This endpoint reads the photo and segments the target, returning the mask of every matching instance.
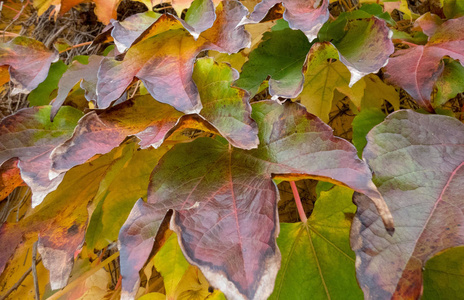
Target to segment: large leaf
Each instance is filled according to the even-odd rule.
[[[33,194],[32,199],[32,205],[35,206],[41,203],[45,196],[56,188],[62,180],[62,175],[50,181],[48,174],[52,162],[49,156],[52,150],[71,136],[79,118],[82,116],[82,112],[70,107],[64,107],[61,112],[57,115],[55,122],[50,122],[49,116],[51,108],[50,106],[45,106],[41,107],[32,107],[21,110],[14,114],[3,119],[0,124],[0,165],[9,159],[15,157],[19,159],[18,167],[21,169],[21,176],[26,183],[31,189]]]
[[[120,144],[128,136],[134,135],[140,138],[141,144],[145,147],[152,145],[158,147],[163,141],[165,136],[177,122],[178,119],[182,114],[168,105],[157,102],[150,95],[146,95],[132,99],[106,110],[98,111],[93,111],[85,115],[80,121],[73,134],[72,138],[63,143],[56,148],[50,156],[53,162],[51,173],[55,176],[66,171],[75,166],[83,163],[97,154],[103,154],[107,153]]]
[[[196,41],[176,18],[169,15],[164,15],[155,22],[151,29],[153,37],[143,40],[130,48],[121,62],[114,59],[104,59],[99,70],[97,90],[98,98],[97,103],[100,108],[106,108],[122,94],[135,77],[141,79],[150,94],[158,101],[169,104],[178,110],[187,113],[198,113],[202,108],[197,88],[192,80],[192,74],[195,58],[201,51],[209,49],[223,52],[234,53],[248,45],[250,37],[243,27],[238,25],[246,13],[246,8],[236,1],[221,2],[216,11],[217,18],[213,27],[203,32]]]
[[[23,93],[28,93],[34,89],[43,81],[47,78],[48,73],[51,63],[58,60],[58,55],[57,51],[51,51],[45,47],[42,43],[33,39],[22,36],[19,36],[8,42],[0,44],[0,66],[9,66],[10,79],[16,84],[12,94]]]
[[[104,111],[93,111],[80,120],[72,138],[56,148],[51,155],[53,162],[52,173],[56,175],[64,172],[76,165],[83,163],[96,154],[104,154],[120,144],[127,136],[134,135],[140,139],[140,145],[144,148],[151,146],[159,147],[166,137],[172,133],[176,128],[189,127],[197,128],[203,124],[195,124],[195,116],[187,116],[179,120],[182,114],[168,105],[157,102],[149,94],[125,102]],[[234,146],[247,149],[256,148],[258,141],[256,123],[250,118],[251,108],[248,102],[248,94],[244,90],[230,86],[237,76],[236,72],[225,64],[217,64],[210,58],[201,59],[196,63],[193,75],[193,79],[197,84],[202,101],[203,107],[198,118],[200,122],[209,122],[213,127],[213,132],[218,132],[228,139]]]
[[[409,111],[400,111],[390,115],[384,122],[374,128],[368,135],[368,143],[364,151],[363,156],[375,173],[374,179],[392,212],[397,228],[393,236],[384,233],[381,221],[376,215],[373,206],[366,202],[366,198],[358,194],[354,198],[359,207],[352,227],[351,240],[353,248],[357,256],[357,266],[358,280],[368,299],[381,299],[395,297],[405,299],[419,298],[422,290],[422,270],[427,260],[437,253],[451,247],[464,244],[464,233],[462,226],[464,219],[461,208],[464,204],[462,196],[464,184],[464,125],[454,118],[438,115],[425,115]]]
[[[139,200],[120,233],[120,250],[124,259],[122,264],[123,286],[129,293],[133,293],[133,284],[137,282],[138,271],[145,261],[153,243],[153,237],[168,208],[176,210],[170,223],[179,236],[184,254],[191,263],[197,265],[211,283],[229,297],[252,299],[261,299],[270,295],[279,266],[280,256],[275,240],[279,230],[278,226],[276,206],[278,195],[276,187],[272,180],[272,174],[281,178],[314,177],[342,183],[368,195],[376,202],[388,228],[392,228],[392,222],[388,211],[371,180],[370,171],[364,163],[356,157],[356,151],[352,145],[341,139],[334,137],[330,128],[313,115],[308,114],[301,105],[289,102],[281,105],[273,101],[266,101],[253,104],[252,118],[258,123],[260,143],[257,149],[247,150],[232,148],[221,139],[201,138],[187,144],[178,144],[162,158],[152,174],[147,203]],[[135,257],[136,252],[142,254]]]
[[[448,56],[459,61],[464,67],[464,38],[462,34],[464,31],[464,17],[450,20],[445,22],[435,30],[434,34],[430,37],[426,45],[411,46],[409,49],[399,50],[393,55],[385,69],[389,81],[405,89],[417,102],[422,107],[432,112],[433,110],[430,100],[434,85],[437,80],[444,70],[444,63],[441,61],[444,56]]]
[[[89,249],[102,249],[117,239],[119,231],[127,218],[131,209],[139,198],[146,197],[150,174],[160,158],[168,149],[167,147],[162,147],[158,149],[138,149],[133,145],[128,154],[129,158],[120,169],[116,169],[117,175],[106,180],[106,182],[100,184],[100,188],[93,201],[97,205],[92,214],[86,234],[86,244]]]
[[[236,81],[235,85],[247,90],[253,95],[257,93],[262,82],[269,76],[271,77],[269,81],[269,92],[271,96],[289,98],[295,98],[302,90],[304,80],[303,73],[303,65],[310,47],[310,44],[301,31],[288,29],[284,29],[276,31],[264,33],[262,41],[258,47],[250,53],[249,59],[243,66],[240,78]]]
[[[84,241],[84,236],[88,220],[87,206],[99,190],[101,181],[105,182],[105,177],[108,173],[110,177],[118,174],[113,169],[119,169],[131,154],[130,147],[120,147],[111,153],[92,162],[78,167],[68,172],[57,190],[49,194],[41,205],[25,218],[18,223],[12,224],[5,223],[0,229],[1,246],[0,265],[1,272],[5,265],[19,243],[25,237],[39,236],[38,249],[45,267],[50,270],[50,284],[52,289],[57,289],[65,286],[72,268],[75,252],[81,248]]]
[[[256,5],[249,18],[252,22],[259,22],[265,17],[270,9],[277,4],[280,3],[285,7],[285,11],[283,17],[289,24],[290,28],[302,30],[310,41],[314,40],[317,36],[318,31],[329,18],[329,12],[328,8],[329,4],[328,0],[263,0]]]
[[[349,232],[352,218],[356,210],[352,202],[352,190],[342,187],[334,187],[331,191],[322,192],[307,223],[281,223],[281,231],[277,242],[282,255],[282,264],[276,280],[274,291],[269,299],[362,299],[363,295],[357,283],[355,275],[355,258],[349,244]]]

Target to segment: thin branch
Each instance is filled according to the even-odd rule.
[[[300,218],[303,223],[305,223],[307,222],[307,218],[300,198],[298,190],[294,181],[290,181],[290,183],[294,197],[295,201],[298,211]]]
[[[86,42],[75,45],[63,50],[59,52],[60,54],[73,49],[76,48],[92,44],[94,42],[92,41],[88,41],[90,42]]]
[[[36,300],[40,300],[40,296],[38,279],[36,267],[37,246],[37,244],[39,242],[36,241],[33,245],[32,262],[31,271],[32,269],[33,280],[35,292],[35,298]]]
[[[4,295],[0,297],[0,300],[4,300],[8,298],[9,295],[17,289],[19,288],[19,287],[22,283],[32,271],[32,265],[21,277]],[[40,263],[41,259],[40,257],[36,260],[36,264]],[[35,269],[35,266],[34,267]]]

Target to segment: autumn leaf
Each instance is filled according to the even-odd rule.
[[[455,97],[460,93],[464,92],[464,67],[457,61],[445,61],[445,66],[443,72],[437,80],[435,84],[435,93],[432,93],[432,106],[435,108],[439,107],[443,105],[449,100]]]
[[[310,47],[310,43],[301,31],[288,29],[281,30],[264,33],[262,41],[256,49],[250,53],[248,61],[244,64],[239,78],[234,84],[250,92],[252,96],[256,94],[262,82],[269,76],[269,92],[272,97],[295,98],[302,91],[304,79],[303,72],[303,66]]]
[[[116,149],[111,153],[92,162],[70,170],[65,176],[57,190],[49,194],[40,205],[29,215],[18,223],[13,224],[5,223],[0,229],[0,236],[3,241],[0,245],[1,250],[0,261],[0,270],[2,270],[17,246],[24,237],[39,236],[38,249],[44,265],[50,272],[50,284],[52,289],[58,289],[65,286],[72,268],[75,251],[81,248],[84,241],[84,236],[87,225],[88,217],[87,206],[100,188],[100,182],[105,182],[105,175],[112,176],[119,174],[113,170],[120,168],[131,153],[128,146]]]
[[[368,143],[364,151],[363,157],[375,173],[374,179],[392,212],[397,228],[393,236],[384,233],[380,219],[376,216],[375,209],[365,201],[365,197],[358,194],[353,197],[358,207],[351,234],[351,244],[357,256],[357,274],[359,282],[367,299],[392,298],[419,298],[422,292],[422,270],[427,260],[439,252],[454,246],[463,245],[464,241],[462,226],[464,220],[460,209],[455,209],[462,207],[464,153],[463,149],[464,135],[463,124],[454,118],[438,115],[424,115],[407,110],[394,113],[387,117],[386,121],[375,127],[368,135]]]
[[[6,161],[0,166],[0,201],[4,200],[15,188],[19,186],[24,185],[24,183],[21,177],[19,168],[18,167],[18,160],[14,158]]]
[[[56,98],[52,104],[52,109],[50,118],[53,120],[56,114],[65,101],[68,94],[77,83],[81,82],[80,84],[81,88],[85,90],[85,98],[89,101],[95,101],[97,98],[96,92],[97,76],[97,72],[104,57],[95,55],[89,57],[87,64],[83,64],[76,60],[72,62],[72,63],[60,79],[58,85],[58,93]]]
[[[104,59],[99,70],[97,89],[98,98],[97,103],[99,108],[105,108],[118,98],[131,83],[135,77],[139,78],[153,97],[160,102],[169,104],[178,110],[187,113],[197,113],[202,109],[197,88],[192,80],[192,72],[196,56],[202,51],[207,49],[231,53],[236,52],[248,45],[250,36],[244,31],[243,27],[238,25],[246,13],[246,9],[237,1],[228,1],[220,4],[217,8],[216,13],[217,17],[213,27],[203,32],[196,41],[189,32],[185,30],[180,22],[170,15],[164,15],[155,22],[151,30],[157,34],[132,46],[127,52],[122,62],[114,59]]]
[[[362,99],[366,85],[364,81],[359,82],[351,88],[349,87],[350,77],[350,73],[346,66],[338,60],[338,54],[335,48],[329,43],[317,43],[312,46],[307,58],[307,67],[303,89],[299,97],[302,103],[310,113],[314,114],[320,118],[325,122],[329,122],[329,114],[332,108],[332,101],[334,97],[334,91],[337,90],[353,99]]]
[[[34,6],[38,11],[39,16],[46,12],[49,7],[53,5],[55,6],[52,15],[56,13],[62,15],[69,11],[73,7],[79,4],[84,2],[86,0],[33,0],[32,2]],[[121,0],[94,0],[95,6],[95,13],[100,21],[105,24],[109,23],[111,19],[116,19],[117,13],[117,8]]]
[[[338,186],[326,192],[322,192],[320,197],[316,201],[313,212],[306,223],[281,223],[281,231],[277,241],[280,250],[282,254],[282,261],[281,268],[277,276],[274,292],[269,299],[362,299],[363,295],[355,279],[355,258],[349,244],[349,232],[352,218],[356,210],[352,202],[352,190]]]
[[[176,233],[180,236],[182,249],[188,261],[198,266],[212,284],[230,297],[240,295],[248,300],[267,297],[272,291],[272,284],[279,267],[280,255],[275,242],[278,231],[276,204],[279,195],[272,180],[272,173],[281,178],[314,177],[339,182],[370,195],[379,206],[379,210],[385,218],[387,227],[392,225],[388,212],[370,179],[370,171],[362,161],[356,158],[356,151],[350,144],[333,136],[330,128],[308,112],[301,106],[290,102],[281,105],[273,101],[266,101],[253,104],[252,116],[260,128],[260,143],[257,149],[247,150],[232,148],[221,139],[200,138],[190,143],[176,145],[162,158],[152,174],[148,195],[148,203],[138,201],[120,233],[120,247],[122,263],[123,287],[127,294],[134,293],[134,286],[138,279],[138,272],[150,253],[154,236],[167,210],[175,209],[171,224]]]
[[[369,109],[363,109],[359,114],[355,116],[352,123],[353,131],[353,139],[352,141],[358,152],[358,155],[361,159],[363,150],[367,143],[366,136],[371,129],[385,120],[386,115],[381,109],[375,108],[371,108]]]
[[[179,118],[182,114],[168,105],[157,102],[149,95],[145,95],[129,100],[106,110],[99,110],[93,111],[85,115],[79,122],[71,138],[63,143],[56,147],[51,155],[52,165],[51,172],[52,176],[57,176],[77,165],[84,163],[95,155],[107,153],[122,143],[126,137],[134,135],[140,138],[140,144],[145,148],[151,145],[159,147],[163,141],[166,135],[176,124]]]
[[[0,123],[0,163],[2,164],[12,158],[19,158],[18,166],[21,171],[21,177],[32,190],[32,207],[36,206],[41,203],[47,194],[56,189],[62,179],[61,175],[51,181],[48,176],[48,170],[50,169],[52,162],[49,156],[52,150],[70,137],[78,120],[83,114],[79,111],[70,107],[64,107],[61,112],[57,115],[55,122],[50,122],[49,116],[51,108],[50,106],[45,106],[41,107],[32,107],[21,110],[14,114],[3,119]]]
[[[34,90],[30,92],[27,98],[31,106],[37,106],[48,105],[52,99],[50,98],[53,91],[57,89],[59,81],[67,69],[67,65],[61,61],[52,64],[50,67],[47,78],[37,86]]]
[[[426,45],[411,45],[409,49],[399,50],[391,57],[385,71],[387,78],[390,82],[403,88],[415,99],[420,106],[430,111],[434,111],[430,101],[433,88],[439,76],[443,73],[444,67],[442,60],[444,56],[448,56],[459,61],[464,67],[464,38],[461,36],[464,31],[464,17],[456,19],[448,20],[438,27],[436,29]]]
[[[12,93],[14,94],[23,93],[27,93],[35,89],[40,83],[46,79],[51,63],[58,61],[58,55],[57,51],[52,51],[48,49],[40,42],[33,39],[22,36],[19,36],[8,42],[0,44],[0,66],[9,66],[9,70],[11,81],[16,85]]]
[[[80,120],[72,138],[56,148],[51,155],[53,162],[51,173],[55,176],[85,162],[96,154],[105,154],[118,145],[128,136],[134,135],[140,139],[140,145],[144,148],[151,146],[157,148],[174,131],[181,128],[203,128],[201,123],[195,124],[196,120],[191,115],[179,120],[183,114],[177,111],[168,105],[157,102],[149,94],[125,102],[106,110],[90,112]],[[255,148],[258,143],[256,123],[250,118],[251,110],[246,91],[229,86],[237,78],[233,70],[225,64],[214,63],[212,59],[206,58],[197,61],[193,75],[193,79],[197,84],[202,101],[203,107],[198,117],[200,122],[210,123],[213,131],[221,134],[229,140],[234,146],[247,149]]]
[[[254,22],[258,22],[262,20],[273,6],[281,2],[285,8],[285,12],[283,13],[283,17],[288,23],[291,29],[300,30],[308,37],[310,42],[316,38],[319,30],[322,26],[329,18],[329,12],[328,8],[329,4],[329,0],[324,0],[320,1],[316,0],[263,0],[255,6],[253,11],[249,17],[250,20]]]

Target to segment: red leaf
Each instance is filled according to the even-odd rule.
[[[430,100],[434,84],[443,72],[444,66],[441,60],[444,56],[448,56],[459,61],[464,67],[464,38],[462,34],[464,31],[464,17],[456,19],[452,19],[445,22],[440,26],[436,28],[435,33],[430,37],[428,42],[425,46],[421,45],[413,46],[408,49],[402,50],[398,50],[390,59],[388,64],[385,69],[388,80],[393,83],[405,89],[417,102],[422,107],[432,112],[433,110]]]
[[[249,44],[250,35],[244,31],[244,26],[237,26],[246,14],[246,9],[238,1],[226,1],[219,5],[216,12],[217,18],[213,27],[201,34],[196,41],[175,17],[165,14],[156,21],[150,30],[153,36],[134,45],[127,52],[122,62],[112,59],[104,59],[99,70],[97,89],[98,98],[97,103],[100,108],[106,108],[121,95],[136,77],[142,80],[150,94],[158,101],[169,104],[178,110],[187,113],[197,113],[202,109],[197,88],[192,80],[192,72],[196,56],[202,51],[208,49],[231,53],[236,52],[245,47]]]
[[[271,176],[318,178],[339,182],[370,195],[385,219],[386,225],[391,229],[392,221],[388,211],[371,180],[370,170],[356,155],[356,150],[351,144],[333,136],[331,129],[316,117],[307,113],[301,105],[289,102],[281,106],[272,100],[253,104],[253,117],[260,128],[260,143],[257,149],[247,150],[232,148],[224,141],[202,138],[187,144],[178,144],[162,158],[152,174],[148,195],[150,210],[126,221],[125,228],[138,228],[147,222],[157,224],[168,209],[175,210],[171,225],[180,237],[181,245],[188,260],[198,266],[210,282],[230,297],[243,297],[247,299],[263,299],[270,295],[279,266],[280,256],[275,240],[278,233],[277,211],[276,206],[278,195]],[[120,242],[121,251],[132,251],[132,244]],[[123,273],[123,280],[135,277],[134,273]],[[138,256],[138,264],[146,260],[147,256]],[[122,230],[119,237],[123,239],[128,233]],[[135,292],[131,288],[127,293]]]
[[[96,92],[97,74],[101,62],[104,57],[100,56],[92,55],[89,58],[88,64],[82,64],[75,60],[63,75],[58,84],[58,93],[56,98],[52,104],[51,119],[52,121],[56,114],[65,101],[68,94],[77,83],[81,82],[80,86],[85,90],[85,98],[89,101],[95,101],[97,98]]]
[[[58,54],[56,50],[51,51],[46,48],[42,43],[30,38],[19,36],[6,43],[0,44],[0,66],[8,65],[11,79],[16,85],[11,94],[24,93],[28,93],[37,87],[47,76],[51,63],[58,60]]]
[[[310,42],[316,38],[319,30],[322,26],[329,18],[329,12],[328,8],[329,4],[329,0],[263,0],[255,6],[254,10],[250,15],[249,19],[254,22],[258,22],[262,20],[273,6],[281,2],[285,8],[285,11],[283,17],[289,24],[290,28],[294,29],[298,29],[304,32],[308,38]]]
[[[375,173],[374,179],[392,212],[397,227],[394,236],[389,236],[384,232],[380,218],[375,214],[375,209],[364,196],[358,194],[353,198],[359,207],[352,226],[351,243],[357,257],[357,269],[358,279],[367,299],[418,299],[422,292],[422,270],[427,260],[437,253],[451,247],[464,244],[464,217],[462,212],[464,187],[464,125],[454,118],[437,115],[425,115],[409,111],[399,111],[391,115],[368,134],[368,142],[363,155]]]

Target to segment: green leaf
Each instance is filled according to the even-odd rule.
[[[460,246],[445,251],[435,256],[427,261],[423,275],[424,289],[422,298],[423,300],[446,299],[458,299],[464,295],[464,247]]]
[[[52,64],[49,71],[47,78],[41,83],[29,94],[27,99],[32,106],[48,105],[50,101],[50,96],[53,91],[58,88],[58,83],[60,79],[64,73],[67,69],[67,65],[61,61]]]
[[[163,279],[166,291],[166,297],[168,298],[173,296],[176,291],[176,289],[183,276],[189,267],[189,264],[185,258],[179,246],[177,234],[173,233],[168,239],[163,246],[155,256],[154,261],[155,267],[159,273],[163,276]]]
[[[363,299],[363,294],[357,283],[355,273],[355,256],[349,245],[349,234],[352,218],[357,208],[352,202],[353,191],[345,187],[337,186],[328,191],[322,191],[320,198],[315,202],[314,210],[307,223],[281,223],[281,231],[277,242],[282,255],[281,267],[276,280],[274,291],[269,299]]]
[[[312,47],[308,56],[307,69],[305,76],[304,88],[300,96],[301,102],[307,109],[310,113],[314,114],[320,118],[325,122],[329,122],[329,116],[332,106],[332,101],[334,97],[334,91],[337,90],[353,99],[357,98],[361,99],[364,92],[365,84],[363,81],[359,82],[353,88],[349,88],[350,77],[350,73],[346,66],[338,60],[338,54],[335,48],[329,43],[317,43]]]
[[[310,44],[306,36],[300,30],[284,29],[264,33],[261,44],[254,50],[250,53],[248,62],[244,64],[239,78],[234,84],[250,92],[252,97],[256,94],[262,82],[269,76],[271,77],[269,81],[269,91],[272,96],[288,98],[295,98],[301,91],[304,78],[302,71],[306,56],[310,48]]]
[[[438,79],[435,85],[436,91],[434,95],[432,93],[432,105],[436,108],[445,104],[448,100],[453,98],[457,96],[457,94],[464,92],[464,68],[459,62],[452,60],[454,61],[448,61],[445,65],[444,71]]]
[[[443,11],[446,17],[446,18],[450,19],[459,17],[464,16],[464,2],[461,0],[444,0],[443,3]]]
[[[366,135],[372,128],[380,123],[385,119],[386,115],[379,109],[373,108],[365,109],[360,112],[354,119],[352,123],[353,131],[353,142],[358,152],[358,156],[362,159],[362,152],[367,143]]]

